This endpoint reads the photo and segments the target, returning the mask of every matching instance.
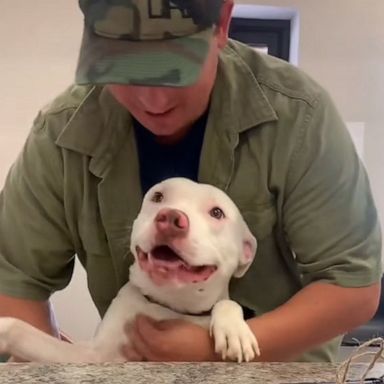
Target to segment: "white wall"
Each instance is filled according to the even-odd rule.
[[[82,29],[82,19],[75,0],[0,0],[0,82],[2,91],[0,95],[0,187],[2,186],[9,167],[14,160],[25,140],[37,111],[70,84],[73,80]],[[77,339],[86,338],[93,334],[98,321],[98,315],[89,297],[82,268],[76,268],[76,273],[68,289],[53,296],[53,301],[58,319],[64,331]]]
[[[330,91],[346,121],[365,123],[366,131],[364,152],[366,163],[381,216],[384,224],[384,156],[382,148],[384,144],[384,118],[382,113],[384,96],[384,25],[382,21],[384,13],[384,0],[263,0],[264,5],[277,5],[298,10],[300,15],[299,65],[313,76]],[[82,19],[75,0],[0,0],[0,82],[2,90],[0,94],[0,187],[3,183],[7,172],[20,149],[27,135],[37,111],[72,81],[81,37]],[[83,272],[79,267],[71,284],[66,290],[55,295],[53,300],[58,318],[63,329],[75,338],[87,338],[93,333],[98,317],[88,295]],[[252,4],[257,1],[237,1],[237,3]]]

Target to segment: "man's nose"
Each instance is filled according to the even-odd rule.
[[[188,217],[185,213],[181,211],[176,209],[172,209],[164,208],[158,212],[155,218],[155,224],[158,231],[162,234],[168,236],[183,236],[187,234],[189,229],[189,221]]]

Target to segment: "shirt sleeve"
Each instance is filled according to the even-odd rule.
[[[47,128],[43,115],[39,114],[21,152],[9,172],[3,189],[0,195],[0,292],[6,295],[28,299],[45,300],[55,291],[64,288],[69,282],[72,276],[74,261],[74,249],[66,222],[63,183],[64,174],[60,149],[54,143],[52,135]]]
[[[328,95],[324,91],[308,114],[297,138],[296,148],[291,160],[287,181],[287,191],[283,210],[285,231],[295,256],[304,284],[319,280],[347,287],[367,286],[379,280],[382,272],[381,257],[381,237],[378,217],[365,168],[356,151],[353,143],[344,123]]]

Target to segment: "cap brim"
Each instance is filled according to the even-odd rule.
[[[128,84],[152,86],[160,86],[181,87],[193,85],[198,79],[210,48],[210,44],[213,34],[213,27],[188,36],[155,41],[134,41],[106,38],[96,35],[85,27],[76,74],[76,84]]]

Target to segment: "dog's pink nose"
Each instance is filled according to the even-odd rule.
[[[187,215],[183,212],[179,210],[174,209],[170,209],[164,208],[158,212],[155,218],[155,223],[158,231],[166,235],[171,236],[184,235],[188,232],[189,226],[189,220]]]

